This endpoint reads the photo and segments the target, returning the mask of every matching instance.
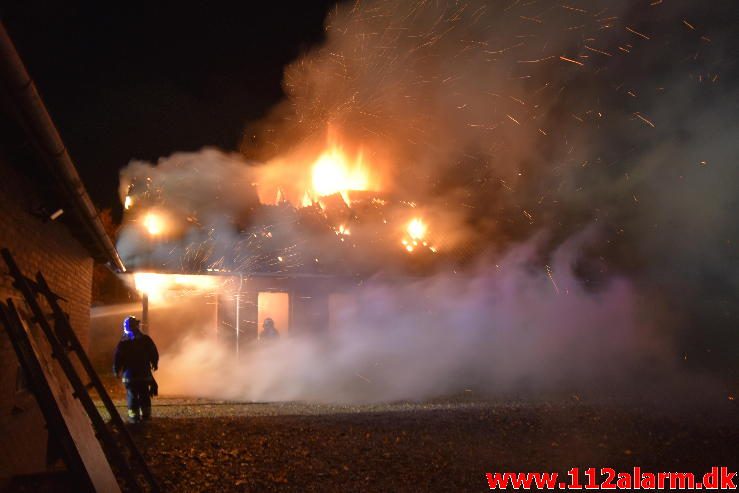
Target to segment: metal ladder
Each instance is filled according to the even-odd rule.
[[[78,399],[90,420],[96,436],[125,491],[159,493],[159,487],[90,361],[72,327],[66,314],[58,304],[58,300],[65,300],[51,290],[42,274],[38,272],[34,280],[24,276],[9,251],[3,248],[0,252],[14,281],[14,287],[21,293],[33,316],[32,323],[39,326],[51,348],[53,358],[58,362],[73,390],[73,398]],[[10,298],[6,303],[0,302],[0,320],[7,328],[20,363],[29,378],[32,390],[36,396],[47,423],[50,434],[57,438],[70,471],[81,477],[90,490],[90,476],[79,456],[79,444],[75,443],[62,417],[62,412],[50,391],[49,384],[34,354],[29,335],[13,302]],[[111,429],[106,423],[87,389],[95,389],[110,417]],[[51,309],[51,318],[45,315],[39,302],[39,295]],[[75,354],[83,370],[81,376],[69,356]],[[89,379],[88,383],[83,382],[84,375]]]

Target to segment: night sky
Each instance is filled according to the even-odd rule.
[[[204,146],[216,146],[228,150],[237,150],[245,125],[262,117],[283,96],[281,85],[283,66],[322,40],[324,18],[334,2],[322,0],[301,3],[299,10],[278,2],[236,2],[226,6],[213,2],[155,3],[115,2],[104,5],[73,1],[60,2],[31,0],[3,5],[0,15],[44,100],[97,207],[121,211],[117,196],[118,171],[132,159],[155,160],[176,151],[198,150]]]

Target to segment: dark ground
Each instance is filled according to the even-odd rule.
[[[131,433],[165,492],[295,491],[487,491],[485,472],[557,472],[563,475],[572,467],[607,467],[629,472],[636,465],[649,472],[673,471],[692,472],[699,477],[713,466],[726,466],[734,472],[739,466],[739,405],[728,395],[713,391],[704,395],[670,399],[649,394],[624,400],[587,398],[577,395],[529,398],[484,398],[470,393],[428,402],[361,405],[337,405],[298,403],[236,403],[187,398],[156,398],[153,421],[130,426]],[[48,477],[42,482],[28,478],[14,482],[7,491],[77,491],[61,477]],[[114,395],[122,413],[126,410],[118,388]]]
[[[131,427],[134,438],[166,491],[486,491],[485,471],[557,471],[563,474],[572,467],[611,467],[629,472],[634,465],[645,471],[684,471],[702,474],[713,466],[727,466],[735,471],[739,465],[739,432],[736,401],[726,400],[678,412],[673,409],[612,402],[589,402],[575,395],[552,400],[520,401],[479,400],[470,394],[428,403],[401,403],[381,405],[340,406],[299,403],[246,404],[166,398],[157,400],[154,421]]]

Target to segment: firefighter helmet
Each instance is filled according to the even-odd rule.
[[[134,334],[140,327],[140,321],[134,316],[127,316],[123,323],[123,329],[124,333],[130,337],[134,335]]]

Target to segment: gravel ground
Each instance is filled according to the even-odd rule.
[[[165,491],[482,491],[487,489],[484,473],[495,471],[556,471],[563,474],[572,467],[609,467],[627,471],[639,465],[643,470],[705,472],[712,466],[725,465],[736,471],[739,464],[739,422],[736,403],[727,400],[679,411],[642,405],[589,400],[576,395],[539,400],[483,399],[469,394],[430,402],[363,405],[326,405],[302,403],[239,403],[178,398],[157,398],[152,422],[131,426],[131,432]]]

